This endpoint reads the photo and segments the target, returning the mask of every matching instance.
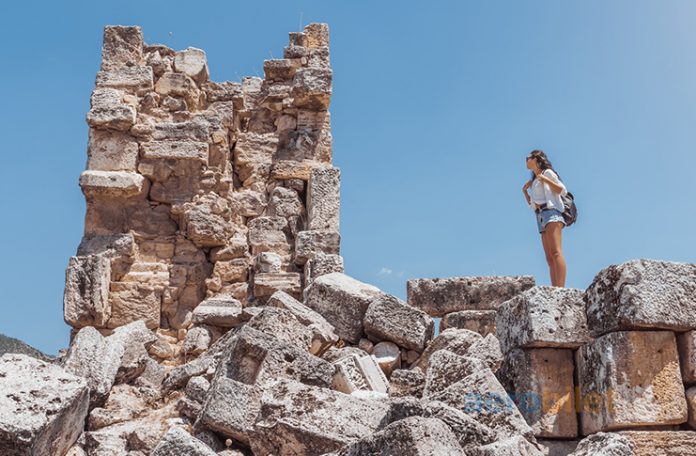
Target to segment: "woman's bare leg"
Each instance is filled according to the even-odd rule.
[[[566,265],[562,250],[562,234],[563,222],[551,222],[546,225],[546,232],[548,232],[548,244],[550,248],[550,254],[552,261],[552,268],[554,269],[554,273],[552,276],[552,286],[565,287],[566,271]]]
[[[551,241],[547,224],[547,229],[541,233],[542,243],[544,250],[545,256],[549,269],[551,280],[551,284],[556,283],[556,271],[553,262],[553,258],[551,254],[552,250]]]

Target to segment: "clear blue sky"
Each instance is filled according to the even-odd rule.
[[[2,190],[0,333],[20,338],[50,354],[67,345],[68,329],[61,316],[65,266],[81,240],[85,206],[77,180],[86,163],[87,129],[85,118],[99,62],[104,25],[141,25],[147,43],[164,43],[177,50],[192,46],[206,50],[213,81],[237,80],[246,75],[262,75],[263,59],[281,56],[289,33],[312,21],[330,24],[334,90],[331,107],[334,139],[334,164],[342,169],[342,249],[348,274],[404,298],[408,278],[532,274],[540,285],[550,283],[535,219],[520,191],[528,176],[523,157],[534,147],[545,150],[579,205],[579,222],[564,232],[563,245],[568,266],[567,287],[586,288],[601,268],[637,257],[696,262],[696,27],[696,3],[688,1],[456,1],[446,2],[244,1],[192,2],[123,1],[3,2],[0,8],[0,28],[2,165],[0,169]]]

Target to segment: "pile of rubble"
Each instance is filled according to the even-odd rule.
[[[365,455],[578,456],[687,455],[696,452],[696,356],[696,265],[652,260],[636,260],[602,270],[587,290],[537,286],[530,276],[421,279],[407,281],[407,302],[345,274],[339,251],[339,171],[331,165],[331,142],[327,110],[331,92],[327,25],[315,23],[292,35],[284,59],[265,61],[266,79],[246,78],[241,84],[210,82],[204,52],[193,48],[177,52],[160,45],[144,45],[139,27],[106,27],[101,69],[87,119],[90,129],[88,168],[79,179],[87,200],[85,235],[66,272],[64,316],[72,328],[70,347],[49,362],[19,353],[0,356],[0,454],[7,456],[214,456],[361,456]]]

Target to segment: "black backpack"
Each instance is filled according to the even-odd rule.
[[[562,213],[565,223],[566,228],[576,222],[577,216],[577,208],[575,203],[573,194],[567,191],[566,195],[561,196],[564,205],[564,209]],[[562,182],[561,178],[555,170],[553,170],[561,181]]]

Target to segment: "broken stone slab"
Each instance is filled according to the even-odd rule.
[[[294,260],[296,264],[303,265],[309,260],[313,258],[317,253],[332,254],[338,255],[340,252],[340,235],[337,231],[327,230],[309,230],[298,232],[295,241],[295,247]]]
[[[108,70],[130,65],[136,65],[140,63],[143,58],[143,50],[144,42],[141,27],[137,26],[105,26],[103,34],[103,42],[101,54],[101,70]]]
[[[111,314],[111,309],[109,301],[109,285],[111,278],[111,261],[104,255],[88,255],[71,257],[67,266],[63,301],[65,322],[75,328],[79,328],[92,325],[99,327],[105,326]]]
[[[692,330],[677,335],[678,352],[679,352],[681,372],[683,383],[691,385],[696,383],[696,331]]]
[[[249,320],[245,327],[250,327],[275,337],[286,344],[293,344],[299,348],[305,350],[309,350],[312,342],[312,331],[298,320],[293,313],[287,310],[280,308],[265,306],[263,310]]]
[[[440,317],[446,314],[463,310],[495,310],[504,302],[535,285],[534,277],[530,276],[479,276],[475,277],[460,277],[433,279],[415,279],[407,281],[408,304],[424,311],[432,316]]]
[[[143,393],[141,389],[131,385],[121,384],[113,387],[103,407],[94,408],[89,414],[88,423],[88,430],[93,431],[118,423],[129,421],[136,418],[148,407],[146,400],[148,399],[147,395]]]
[[[307,197],[308,229],[313,230],[324,230],[339,231],[340,205],[340,170],[337,168],[317,168],[312,170],[308,184]]]
[[[148,364],[151,359],[148,354],[148,349],[157,341],[157,337],[146,325],[144,320],[139,320],[115,329],[113,333],[105,339],[111,344],[115,344],[123,346],[123,355],[119,366],[117,372],[115,383],[126,383],[131,382],[141,375],[146,369]]]
[[[568,456],[636,456],[635,449],[635,444],[630,440],[621,434],[612,432],[598,432],[587,437],[581,440],[574,451]]]
[[[153,90],[153,69],[149,66],[135,66],[131,67],[123,67],[112,70],[98,72],[96,78],[96,87],[103,88],[110,88],[119,89],[140,95],[144,95]]]
[[[141,175],[135,172],[86,170],[81,173],[79,181],[80,186],[84,194],[89,197],[131,198],[142,195],[147,192],[150,183]]]
[[[277,160],[271,165],[270,174],[273,179],[280,180],[286,180],[297,179],[305,181],[309,180],[313,169],[319,168],[325,168],[329,165],[318,161],[305,159],[306,160]]]
[[[334,272],[344,273],[344,261],[342,256],[335,254],[327,254],[319,252],[314,254],[313,258],[309,259],[305,264],[303,269],[304,275],[304,288],[308,287],[317,277]]]
[[[497,375],[537,437],[548,438],[576,438],[578,434],[573,374],[574,370],[573,349],[540,348],[538,349],[515,349],[510,351]]]
[[[496,321],[496,334],[499,339],[502,351],[506,352],[514,348],[548,347],[553,348],[576,348],[590,341],[584,309],[583,291],[578,289],[544,286],[536,286],[523,292],[502,304],[498,310]]]
[[[595,432],[644,426],[657,426],[683,423],[687,421],[687,408],[681,376],[674,333],[667,331],[622,331],[606,334],[583,346],[575,353],[580,396],[576,399],[580,402],[582,435],[587,435]]]
[[[402,397],[411,396],[417,398],[422,398],[422,395],[425,384],[425,375],[418,369],[396,369],[391,373],[389,389],[389,395],[392,397]]]
[[[267,176],[270,172],[278,146],[278,135],[275,133],[262,133],[248,132],[239,134],[235,145],[233,162],[235,171],[239,174],[239,178],[243,182],[255,175]]]
[[[321,355],[322,359],[332,363],[337,361],[343,358],[351,356],[355,354],[360,357],[369,355],[369,353],[358,347],[350,346],[344,346],[339,348],[334,346],[332,346]]]
[[[339,452],[339,456],[360,456],[368,454],[396,454],[406,456],[427,456],[442,455],[461,456],[465,455],[455,435],[447,425],[437,418],[426,418],[418,416],[414,416],[391,423],[382,430],[351,444],[346,448]]]
[[[533,432],[503,387],[490,369],[481,369],[473,372],[446,388],[430,396],[429,399],[443,402],[448,405],[462,411],[479,422],[495,430],[501,440],[518,436],[524,436],[527,440],[534,441]]]
[[[291,249],[290,240],[287,233],[289,229],[287,219],[280,217],[269,217],[263,216],[254,218],[248,222],[249,233],[248,234],[248,241],[254,255],[264,252],[269,251],[280,254],[290,253]]]
[[[276,253],[270,252],[262,252],[255,256],[254,263],[254,272],[259,273],[277,273],[281,272],[282,259],[281,256]]]
[[[375,358],[378,364],[387,377],[389,377],[394,369],[398,369],[401,368],[401,351],[397,345],[392,342],[384,341],[376,344],[370,352]]]
[[[89,405],[89,388],[85,380],[68,372],[60,367],[23,354],[4,354],[0,359],[0,453],[9,456],[46,456],[63,455],[72,447],[82,432]]]
[[[183,342],[183,349],[185,354],[196,356],[204,352],[209,348],[211,341],[211,332],[207,327],[199,326],[188,330]]]
[[[547,456],[540,448],[521,436],[514,436],[485,445],[475,450],[470,451],[466,453],[475,456]]]
[[[696,264],[683,263],[643,259],[639,259],[608,267],[597,274],[586,292],[586,312],[591,335],[596,336],[613,331],[633,329],[668,329],[678,331],[696,329]]]
[[[192,377],[210,375],[216,371],[216,359],[212,356],[206,356],[206,354],[184,364],[174,367],[165,377],[163,383],[163,390],[166,392],[179,388],[183,388]]]
[[[434,320],[426,313],[408,305],[396,297],[388,294],[383,293],[373,299],[367,310],[363,319],[364,332],[375,341],[383,340],[390,341],[404,348],[422,352],[426,345],[432,338],[434,330]]]
[[[264,75],[266,80],[276,80],[274,81],[292,80],[296,70],[302,66],[300,59],[271,59],[264,61]]]
[[[305,291],[305,305],[322,315],[335,329],[338,336],[353,344],[357,344],[362,336],[363,332],[363,320],[365,313],[375,296],[382,292],[378,288],[364,283],[342,273],[331,273],[317,278]]]
[[[332,91],[332,72],[330,68],[324,68],[306,67],[300,69],[295,73],[292,84],[292,95],[295,106],[309,109],[322,110],[328,109],[330,102]]]
[[[458,355],[448,350],[444,349],[436,351],[432,356],[425,377],[425,383],[423,391],[424,398],[429,399],[433,397],[445,389],[475,372],[488,370],[488,367],[479,359]]]
[[[478,333],[484,336],[490,334],[496,334],[496,319],[497,311],[493,310],[466,310],[446,314],[441,320],[439,328],[441,332],[449,328],[467,329]]]
[[[179,426],[172,426],[152,452],[150,456],[217,456],[217,453],[205,444],[191,435]]]
[[[278,380],[268,385],[262,394],[260,412],[249,436],[251,448],[255,455],[264,456],[283,454],[322,454],[338,450],[344,446],[360,439],[379,429],[390,408],[387,401],[363,399],[325,388],[312,387],[294,381]]]
[[[366,391],[375,391],[381,393],[387,393],[389,385],[388,381],[382,370],[378,364],[376,359],[371,355],[360,357],[356,355],[352,355],[341,359],[333,363],[336,369],[332,382],[332,388],[338,391],[348,394],[361,390]]]
[[[634,445],[635,449],[635,455],[651,455],[678,456],[692,454],[696,451],[696,432],[692,431],[677,430],[673,431],[637,431],[627,430],[616,433]]]
[[[215,379],[196,423],[196,428],[203,427],[222,434],[248,445],[249,441],[248,434],[259,410],[260,386],[245,383],[224,377],[220,377]],[[237,404],[232,408],[230,404]]]
[[[209,155],[209,145],[205,142],[186,140],[163,140],[159,141],[151,141],[140,143],[140,150],[142,158],[148,159],[175,160],[189,160],[198,161],[207,164]]]
[[[445,349],[459,355],[473,357],[482,360],[490,368],[495,372],[499,367],[502,362],[503,358],[497,338],[491,334],[484,337],[477,333],[464,329],[457,329],[451,328],[442,332],[434,339],[429,344],[418,359],[413,363],[412,368],[419,368],[425,373],[429,364],[430,357],[439,350]]]
[[[161,300],[162,286],[136,282],[110,282],[109,300],[111,308],[111,315],[107,323],[108,328],[116,328],[138,320],[144,320],[148,328],[153,329],[159,327],[160,322]]]
[[[243,322],[242,315],[242,304],[238,300],[231,297],[221,296],[209,298],[200,303],[193,311],[193,324],[205,324],[222,327],[230,328],[238,326]]]
[[[189,47],[184,50],[177,52],[174,59],[174,67],[175,71],[183,73],[195,81],[199,84],[203,83],[209,79],[209,73],[206,54],[202,49],[191,47]]]
[[[124,93],[120,90],[109,88],[96,88],[92,93],[90,101],[91,108],[86,117],[88,125],[94,128],[109,129],[120,131],[127,131],[136,123],[136,110],[134,106],[128,103],[124,102]]]
[[[296,190],[284,187],[275,187],[270,196],[267,214],[271,216],[289,217],[298,216],[303,216],[305,212],[304,206]]]
[[[279,272],[277,273],[259,273],[254,275],[253,282],[254,296],[258,298],[266,298],[278,291],[283,291],[296,298],[300,298],[302,293],[302,282],[300,273],[290,272]]]

